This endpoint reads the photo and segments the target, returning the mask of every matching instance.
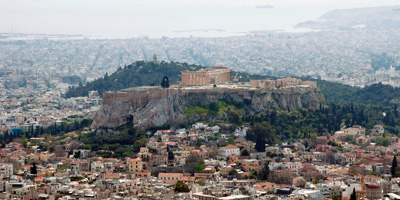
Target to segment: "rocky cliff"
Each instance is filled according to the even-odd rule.
[[[318,109],[321,103],[324,103],[324,98],[318,88],[285,88],[273,90],[265,90],[245,88],[220,88],[198,89],[184,89],[180,88],[158,89],[161,95],[155,95],[158,98],[147,98],[146,104],[135,104],[132,102],[138,102],[149,96],[154,97],[154,88],[153,88],[148,96],[138,95],[138,93],[125,93],[123,98],[115,98],[116,93],[112,99],[108,100],[96,114],[92,124],[92,128],[97,129],[101,129],[114,128],[132,122],[133,126],[145,129],[164,125],[168,124],[172,125],[190,122],[194,122],[198,120],[222,119],[226,117],[224,113],[213,116],[184,116],[186,106],[192,105],[207,106],[213,102],[220,100],[224,100],[228,102],[237,103],[242,102],[244,109],[247,114],[252,114],[262,112],[272,108],[279,108],[291,111],[290,110],[313,107]]]

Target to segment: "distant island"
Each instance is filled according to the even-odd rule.
[[[384,29],[387,30],[394,30],[400,28],[400,14],[398,11],[400,8],[400,6],[383,6],[381,7],[360,8],[346,9],[337,9],[326,13],[321,16],[318,20],[312,21],[307,21],[300,23],[295,26],[297,28],[308,28],[314,30],[324,30],[349,31],[353,31],[361,29],[374,30]]]
[[[226,30],[222,29],[200,29],[196,30],[178,30],[173,32],[179,33],[194,32],[210,32],[214,31],[219,32],[226,32]]]

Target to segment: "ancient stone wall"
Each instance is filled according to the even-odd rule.
[[[171,89],[173,88],[171,88],[152,87],[154,88],[149,88],[146,90],[135,90],[119,92],[107,92],[103,94],[103,105],[108,104],[114,101],[119,100],[125,101],[129,103],[131,106],[132,104],[134,108],[143,107],[148,104],[151,100],[156,99],[161,99],[173,94],[181,94],[181,89],[177,88]]]
[[[272,89],[276,88],[276,82],[275,80],[271,80],[265,79],[267,80],[250,80],[250,86],[253,88],[259,88]]]
[[[251,98],[251,92],[255,91],[250,88],[217,88],[177,88],[179,87],[171,88],[163,88],[156,86],[151,87],[141,88],[133,88],[129,91],[113,92],[107,92],[103,94],[103,105],[107,105],[114,101],[125,101],[129,104],[133,106],[133,108],[140,108],[144,107],[152,100],[157,100],[165,98],[171,95],[177,95],[181,96],[188,93],[197,94],[195,93],[204,94],[216,93],[225,94],[238,94],[246,98]],[[261,89],[260,93],[274,91],[278,93],[285,94],[303,93],[305,91],[314,90],[317,88],[276,88],[271,84],[275,81],[269,80],[265,81],[254,81],[250,83],[253,84],[252,88],[256,84],[262,83],[264,87],[259,87]]]
[[[160,99],[165,98],[170,95],[176,95],[174,94],[182,95],[188,93],[208,93],[212,92],[225,93],[233,93],[229,89],[223,88],[219,88],[211,90],[207,89],[192,89],[172,88],[168,88],[154,87],[146,91],[142,90],[134,90],[127,92],[126,91],[122,92],[107,92],[103,94],[103,105],[109,104],[114,101],[121,100],[127,102],[135,108],[143,107],[147,105],[151,100],[156,100]]]
[[[279,88],[290,87],[294,87],[302,85],[303,86],[308,86],[312,88],[317,88],[317,83],[314,81],[301,81],[300,79],[292,78],[281,78],[283,79],[273,80],[268,80],[270,79],[262,80],[250,80],[250,86],[253,88],[273,89]]]
[[[308,85],[312,87],[313,88],[317,88],[317,82],[313,81],[303,81],[302,80],[301,85]]]
[[[295,86],[300,85],[301,81],[300,79],[292,78],[289,77],[287,78],[278,79],[276,82],[276,86],[279,87],[284,87]]]

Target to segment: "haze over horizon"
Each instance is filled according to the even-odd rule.
[[[275,0],[265,1],[256,0],[246,1],[233,1],[221,0],[216,2],[208,0],[203,1],[193,0],[189,2],[180,0],[166,0],[132,1],[123,0],[113,1],[100,0],[76,1],[56,1],[40,0],[36,1],[22,0],[13,1],[9,0],[0,1],[0,33],[61,34],[78,34],[94,38],[129,38],[146,36],[151,38],[170,37],[214,37],[243,35],[256,30],[273,30],[300,31],[292,27],[301,22],[318,19],[324,13],[337,9],[342,9],[381,6],[391,6],[398,5],[399,1],[389,0],[378,1],[374,0],[365,1],[357,0],[349,2],[342,0],[337,1],[329,0],[322,1],[312,0],[299,1],[287,0],[279,1]],[[256,7],[256,6],[270,5],[274,8],[256,8]]]

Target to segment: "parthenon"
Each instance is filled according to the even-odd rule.
[[[199,71],[190,71],[186,70],[181,72],[182,77],[182,81],[181,84],[184,85],[188,86],[193,85],[201,85],[216,84],[230,82],[231,80],[231,73],[232,69],[227,67],[220,66],[216,66],[198,70]]]

